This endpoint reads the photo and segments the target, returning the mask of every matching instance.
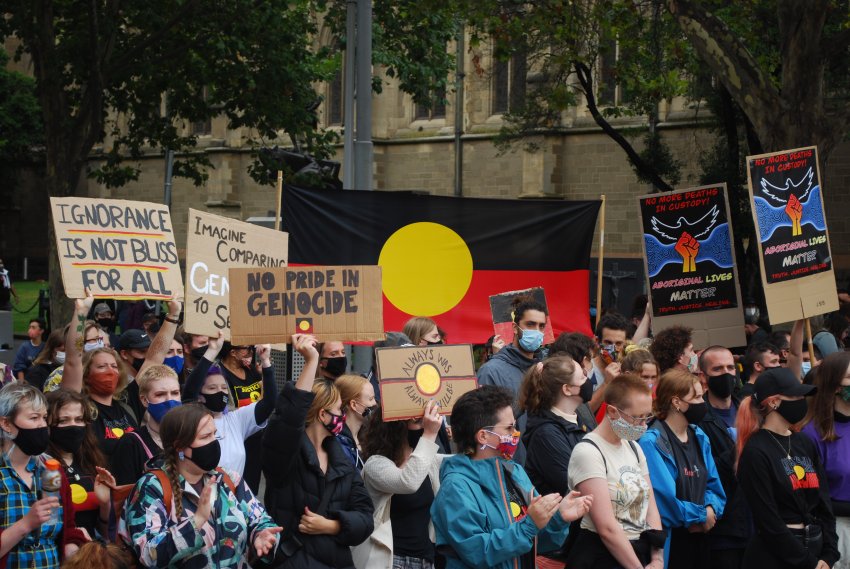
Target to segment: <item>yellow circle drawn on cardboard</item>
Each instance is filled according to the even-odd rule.
[[[430,363],[423,363],[418,366],[414,373],[414,381],[417,388],[423,395],[430,396],[436,395],[439,391],[441,386],[441,377],[437,367]]]

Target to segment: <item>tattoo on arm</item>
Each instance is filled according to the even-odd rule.
[[[78,323],[77,328],[77,332],[82,333],[83,331],[86,319],[86,316],[82,314],[78,314],[77,317]]]

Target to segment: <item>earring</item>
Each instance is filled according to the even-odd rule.
[[[185,459],[185,456],[183,451],[179,451],[178,454],[179,460],[182,461]]]

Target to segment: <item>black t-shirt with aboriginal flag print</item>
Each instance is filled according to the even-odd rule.
[[[514,482],[510,473],[506,469],[504,473],[507,488],[510,511],[514,522],[521,522],[528,514],[529,496],[523,494]],[[535,562],[534,547],[528,552],[520,557],[520,569],[535,569]]]
[[[222,365],[222,373],[230,387],[230,394],[234,406],[238,408],[246,406],[259,401],[262,397],[262,378],[260,374],[254,370],[245,368],[246,378],[243,380]]]
[[[125,433],[135,431],[138,427],[137,421],[125,405],[113,400],[112,406],[108,406],[95,401],[94,403],[97,409],[97,417],[92,425],[104,453],[109,457],[113,454],[119,440]]]
[[[771,553],[787,567],[814,567],[819,559],[827,561],[829,566],[838,560],[837,539],[826,478],[814,443],[803,433],[793,433],[789,436],[782,436],[765,429],[759,429],[747,442],[740,459],[737,475],[751,510],[757,534],[764,543],[769,545]],[[823,536],[823,551],[815,559],[792,534],[786,524],[821,525]]]

